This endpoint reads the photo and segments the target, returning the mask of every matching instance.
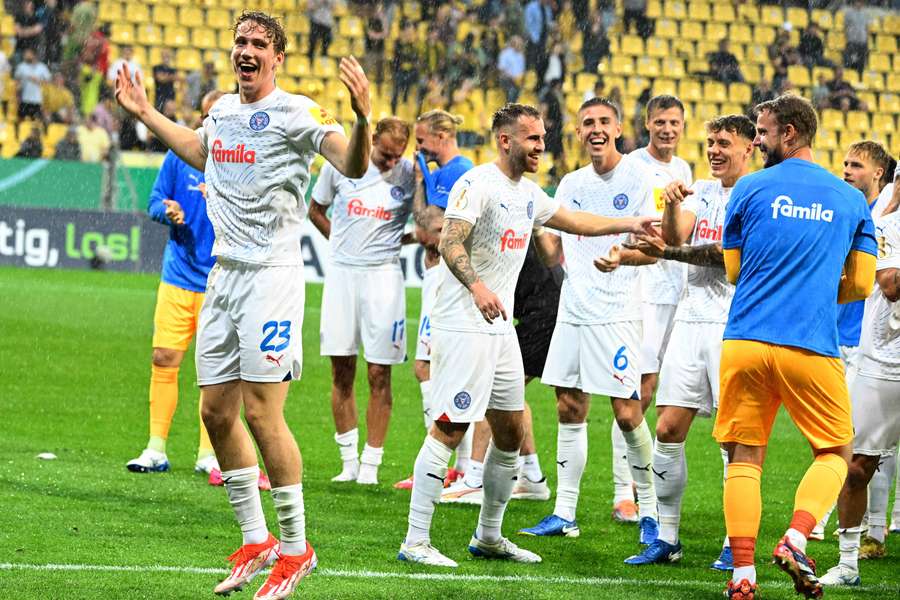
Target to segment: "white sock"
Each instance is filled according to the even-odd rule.
[[[272,488],[272,496],[280,528],[280,552],[287,555],[303,555],[306,551],[305,520],[302,484]]]
[[[862,528],[859,526],[850,528],[838,529],[839,534],[840,564],[858,573],[858,558]]]
[[[722,459],[723,465],[723,487],[726,477],[727,479],[727,471],[729,460],[727,451],[723,448],[720,447],[720,454]],[[724,537],[723,548],[730,548],[730,540],[726,532]]]
[[[378,468],[381,464],[384,451],[383,447],[379,448],[371,447],[366,442],[360,460],[360,465],[358,479],[364,482],[377,481]]]
[[[612,468],[614,487],[613,505],[625,500],[634,501],[633,479],[627,456],[627,446],[623,434],[616,421],[613,420],[611,433],[612,445]]]
[[[358,450],[359,432],[357,427],[341,434],[335,433],[334,440],[338,446],[341,459],[345,466],[345,470],[348,465],[358,467],[359,459]]]
[[[504,451],[495,447],[492,440],[487,451],[484,469],[484,485],[483,498],[476,531],[476,536],[479,540],[489,543],[494,543],[500,540],[503,516],[517,478],[517,466],[518,450],[510,451]]]
[[[410,545],[423,541],[430,541],[430,527],[436,503],[439,501],[452,450],[428,434],[415,462],[413,477],[413,483],[408,520],[409,524],[406,539],[406,544]]]
[[[484,467],[484,463],[470,458],[469,467],[465,474],[464,480],[466,485],[473,488],[481,487],[483,485]]]
[[[732,582],[738,583],[744,579],[746,579],[752,584],[756,583],[756,573],[755,566],[746,566],[744,567],[735,567],[732,578]]]
[[[532,482],[540,482],[544,477],[540,465],[538,456],[536,453],[522,456],[521,472]]]
[[[679,538],[680,514],[683,494],[687,483],[687,471],[684,447],[684,442],[676,443],[668,443],[660,442],[657,438],[653,458],[653,468],[655,479],[659,516],[659,538],[668,543],[675,544]]]
[[[574,521],[580,488],[580,481],[586,465],[588,445],[587,423],[573,424],[566,424],[560,423],[558,427],[557,454],[557,497],[553,514],[558,516],[568,521]]]
[[[258,487],[259,467],[256,465],[251,467],[221,472],[228,497],[234,511],[243,535],[243,544],[258,544],[266,541],[269,534],[261,504],[261,500]]]
[[[817,526],[822,528],[824,531],[832,514],[836,507],[836,504],[829,509],[823,517],[817,524]]]
[[[891,485],[893,481],[895,462],[895,455],[882,457],[868,487],[868,517],[869,531],[868,535],[882,542],[884,541],[884,534],[887,524],[887,511]],[[879,537],[873,536],[873,530]]]
[[[657,518],[656,494],[654,484],[654,476],[651,470],[653,454],[653,440],[646,420],[642,420],[639,426],[630,432],[622,432],[628,447],[628,461],[637,490],[640,518],[648,517]]]
[[[470,463],[472,448],[472,443],[475,426],[475,424],[471,423],[460,443],[456,450],[456,457],[455,468],[457,471],[465,473]]]
[[[432,415],[434,408],[431,395],[432,384],[430,380],[420,381],[420,389],[422,397],[423,413],[424,422],[426,431],[430,430],[433,419],[440,415]]]
[[[789,528],[785,534],[789,540],[796,548],[802,552],[806,553],[807,540],[806,536],[801,532],[793,528]]]
[[[892,514],[892,522],[900,524],[900,477],[897,477],[895,492],[895,499]],[[900,450],[898,450],[898,455],[897,453],[894,458],[895,472],[897,463],[900,459]]]

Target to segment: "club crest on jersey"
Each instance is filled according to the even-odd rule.
[[[534,202],[530,200],[527,206],[527,216],[529,219],[533,218],[534,208]]]
[[[211,150],[211,154],[214,162],[229,163],[240,163],[255,164],[255,151],[247,149],[244,144],[239,144],[234,148],[224,148],[221,139],[216,139],[213,143]]]
[[[613,204],[616,209],[621,210],[625,209],[628,206],[629,200],[628,196],[625,194],[617,194],[613,199]]]
[[[400,186],[393,186],[390,191],[390,194],[394,200],[401,200],[404,196],[404,189]]]
[[[260,131],[264,129],[270,122],[270,117],[266,112],[260,111],[253,114],[250,118],[249,125],[252,130],[256,131]]]
[[[352,198],[348,204],[347,211],[348,216],[367,217],[388,221],[393,217],[392,213],[380,206],[374,208],[366,207],[360,198]]]
[[[821,204],[814,202],[809,207],[795,206],[792,199],[786,195],[779,195],[773,201],[771,205],[773,219],[778,219],[779,216],[796,219],[832,222],[834,215],[833,210],[827,209],[823,209]]]
[[[513,229],[507,229],[500,238],[501,252],[505,252],[507,250],[521,250],[526,248],[528,233],[525,233],[518,237]]]
[[[461,391],[455,395],[453,401],[456,408],[460,410],[464,410],[468,408],[471,404],[471,397],[469,393],[465,391]]]
[[[722,241],[722,226],[720,225],[714,228],[710,226],[710,222],[706,219],[702,219],[698,222],[696,234],[698,238],[711,241]]]

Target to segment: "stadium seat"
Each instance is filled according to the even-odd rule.
[[[900,113],[900,96],[894,93],[881,93],[879,96],[878,110],[883,113],[895,114]]]
[[[678,97],[685,102],[698,102],[703,100],[703,95],[700,83],[694,79],[682,79],[679,83],[679,90]]]
[[[806,87],[810,86],[811,82],[809,69],[804,65],[792,65],[788,67],[788,78],[790,82],[799,87]]]
[[[684,61],[679,58],[665,58],[662,63],[662,71],[666,77],[677,79],[683,78],[686,75]]]
[[[820,117],[821,127],[823,129],[829,129],[833,131],[839,131],[845,128],[845,124],[844,115],[841,111],[833,109],[824,109],[821,113]]]
[[[888,74],[886,90],[895,93],[900,93],[900,73],[895,71]]]
[[[227,29],[223,29],[218,32],[218,47],[221,49],[229,49],[233,46],[234,36],[233,32]]]
[[[738,5],[738,21],[754,24],[760,23],[760,15],[758,7],[753,3],[743,2]]]
[[[842,30],[834,29],[826,34],[825,44],[827,49],[843,50],[846,44],[846,39]]]
[[[117,44],[133,44],[135,39],[134,28],[130,23],[112,23],[110,29],[110,41]]]
[[[895,129],[895,118],[893,114],[877,113],[873,116],[872,125],[872,131],[881,133],[882,135],[889,134],[893,134]]]
[[[232,24],[231,16],[229,12],[221,8],[209,8],[206,12],[206,25],[211,28],[218,30],[231,28]]]
[[[753,30],[753,39],[754,43],[761,44],[767,46],[773,43],[775,39],[775,29],[770,26],[757,24]]]
[[[818,129],[815,141],[815,146],[829,151],[838,149],[838,144],[836,131],[831,128],[822,126]]]
[[[668,0],[664,3],[663,14],[665,17],[681,21],[687,19],[687,8],[686,3],[680,0]]]
[[[654,80],[653,93],[655,95],[663,94],[677,96],[677,84],[674,79],[661,78]],[[668,78],[669,74],[664,72]]]
[[[704,76],[708,74],[710,70],[708,62],[705,58],[696,58],[688,61],[687,69],[689,73],[701,76]]]
[[[891,54],[896,53],[898,49],[896,37],[895,35],[887,35],[879,34],[875,36],[875,49],[877,52]]]
[[[726,85],[718,81],[709,80],[703,83],[703,99],[705,102],[722,103],[729,100]]]
[[[727,103],[721,103],[719,110],[720,114],[726,115],[729,114],[734,115],[738,115],[745,114],[746,110],[745,104],[732,103],[731,102]]]
[[[190,40],[193,47],[203,50],[214,49],[218,48],[215,30],[205,27],[196,27],[191,30]]]
[[[669,19],[659,19],[655,25],[655,36],[653,37],[668,39],[673,39],[678,38],[678,23]]]
[[[636,59],[636,73],[642,77],[655,78],[660,76],[660,67],[659,60],[656,58],[644,56]]]
[[[869,69],[883,73],[887,73],[892,70],[891,63],[891,58],[889,54],[874,53],[870,53],[868,60],[868,67]]]
[[[625,96],[627,97],[636,98],[646,89],[651,86],[649,79],[639,76],[633,76],[628,78],[625,89]]]
[[[625,76],[634,74],[634,61],[632,57],[628,56],[619,56],[617,55],[612,57],[610,65],[611,73]]]
[[[173,25],[165,26],[163,40],[165,45],[174,48],[179,48],[186,47],[189,43],[189,35],[187,27]]]
[[[692,115],[686,118],[685,136],[688,141],[698,142],[705,141],[706,135],[705,124],[703,120]]]
[[[647,4],[647,16],[652,19],[659,19],[662,15],[662,2],[659,0],[649,0]]]
[[[721,2],[716,2],[713,4],[712,19],[714,21],[724,23],[735,23],[736,17],[733,4]]]
[[[643,56],[645,53],[643,38],[635,35],[622,35],[620,41],[619,51],[624,54],[630,56]]]
[[[745,83],[733,83],[729,85],[728,96],[729,100],[744,105],[749,104],[751,100],[752,92],[751,86]]]
[[[339,35],[342,36],[354,38],[362,37],[364,34],[364,30],[362,22],[358,17],[346,16],[340,19],[338,30]],[[459,24],[462,26],[464,22]]]
[[[716,46],[717,51],[719,40],[728,37],[728,29],[725,24],[716,22],[708,22],[705,26],[705,31],[706,41]],[[737,56],[739,52],[743,54],[743,44],[731,40],[731,51]],[[740,56],[737,57],[740,61]]]
[[[137,39],[138,43],[147,46],[154,46],[162,44],[163,36],[160,27],[152,24],[143,24],[137,26]]]
[[[178,10],[179,23],[189,27],[203,27],[206,25],[203,13],[199,7],[187,5],[185,6],[181,6]]]
[[[791,23],[793,29],[798,31],[807,27],[809,20],[809,14],[807,10],[795,7],[787,7],[785,18],[787,22]]]
[[[851,132],[866,133],[870,131],[871,127],[868,111],[848,111],[846,118],[846,130]]]
[[[753,64],[767,64],[769,60],[767,49],[764,45],[754,43],[747,46],[746,54],[745,57],[747,61]]]
[[[866,90],[861,90],[857,92],[857,96],[861,102],[865,103],[868,108],[874,110],[877,105],[877,94],[874,92]]]
[[[694,0],[688,4],[687,18],[691,20],[704,22],[709,21],[712,17],[710,4],[704,0]]]
[[[36,126],[40,128],[43,133],[44,127],[39,121],[23,120],[18,122],[17,133],[17,140],[21,143],[31,133],[32,129]]]
[[[883,91],[885,87],[883,74],[875,71],[864,71],[862,82],[865,89],[878,92]]]
[[[671,41],[671,54],[683,59],[695,56],[695,45],[693,41],[680,38],[681,37],[677,37]]]
[[[670,46],[668,40],[657,37],[651,37],[647,42],[646,55],[657,58],[667,58],[670,54]]]
[[[694,105],[694,109],[692,113],[692,117],[699,120],[704,123],[719,116],[720,113],[716,104],[709,102],[698,102]]]
[[[176,50],[175,57],[175,65],[177,69],[187,71],[200,70],[202,67],[202,62],[199,50],[192,48],[180,48]]]
[[[98,6],[97,19],[103,22],[116,22],[124,20],[121,3],[117,1],[101,1]],[[4,28],[3,31],[4,35],[7,35],[13,31]]]
[[[698,22],[688,21],[682,21],[680,28],[680,36],[682,39],[696,41],[705,40],[703,24]]]
[[[882,31],[887,34],[900,35],[900,15],[892,14],[887,14],[882,21]]]
[[[762,24],[777,27],[781,27],[785,21],[784,12],[780,6],[766,5],[761,7],[761,20]]]
[[[727,37],[732,44],[751,44],[753,37],[751,27],[744,23],[739,23],[731,22],[728,26],[728,33]]]
[[[817,24],[823,31],[827,32],[833,28],[833,19],[832,14],[830,11],[822,9],[813,9],[811,15],[811,20]]]
[[[131,1],[126,4],[124,8],[124,16],[126,21],[133,23],[142,23],[151,22],[149,9],[147,5],[139,2]]]
[[[833,69],[829,67],[815,66],[812,70],[812,82],[817,83],[820,75],[824,75],[827,82],[833,79]]]
[[[703,157],[703,153],[700,152],[701,145],[695,142],[689,141],[679,145],[678,151],[679,157],[690,163],[698,163]]]
[[[178,24],[177,14],[175,9],[173,6],[166,4],[158,4],[153,7],[153,23],[161,26],[176,25]]]

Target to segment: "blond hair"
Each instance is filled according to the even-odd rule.
[[[451,136],[455,136],[457,131],[457,127],[463,123],[462,117],[450,113],[441,109],[435,109],[426,112],[419,116],[415,122],[422,123],[427,125],[430,133],[436,133],[445,132]]]

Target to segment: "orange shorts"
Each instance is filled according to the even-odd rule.
[[[153,348],[165,348],[178,350],[183,352],[187,350],[197,328],[200,310],[204,299],[205,294],[200,292],[192,292],[160,281],[154,317],[154,330],[152,344]]]
[[[767,444],[779,406],[783,404],[796,426],[815,449],[829,448],[850,444],[853,439],[850,399],[844,375],[844,368],[839,358],[823,356],[804,349],[745,340],[725,340],[722,349],[720,375],[720,398],[713,435],[719,443],[734,442],[749,446],[763,446]]]

